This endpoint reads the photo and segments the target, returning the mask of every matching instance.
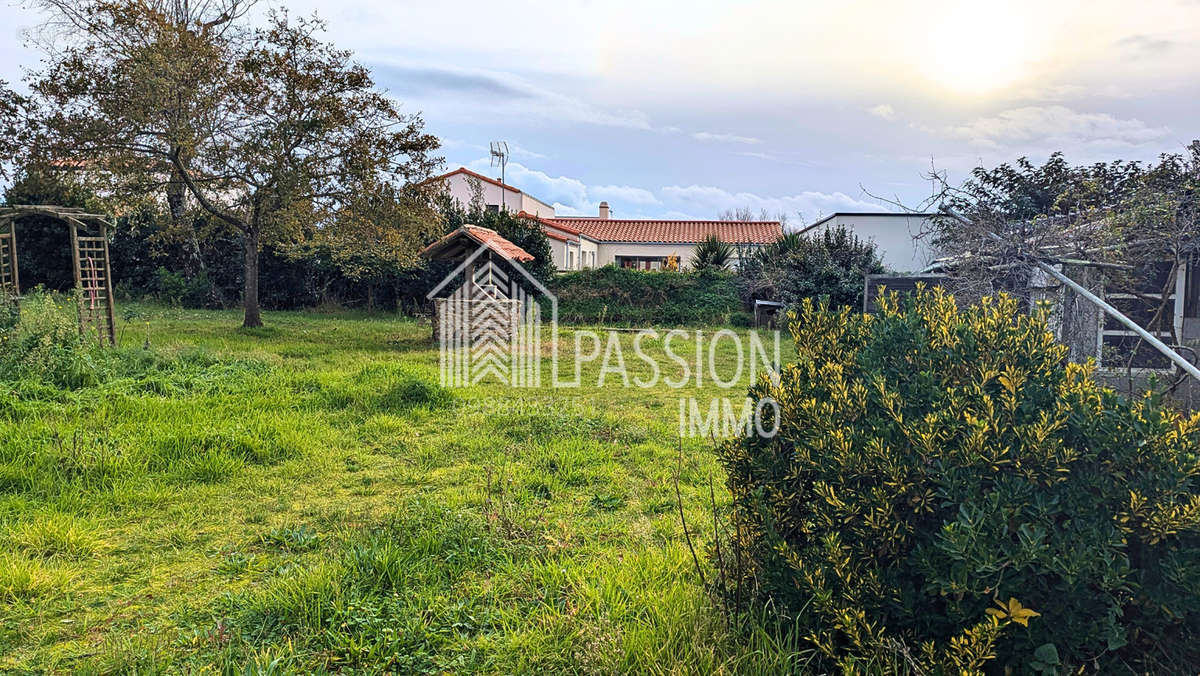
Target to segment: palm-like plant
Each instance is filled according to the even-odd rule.
[[[716,235],[710,234],[697,244],[694,256],[693,265],[694,270],[717,269],[723,270],[728,268],[733,255],[733,247],[728,243],[721,241]]]

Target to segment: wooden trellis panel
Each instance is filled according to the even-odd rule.
[[[86,339],[94,334],[101,345],[107,344],[115,346],[116,342],[112,279],[106,228],[101,224],[99,236],[89,236],[81,235],[77,226],[71,223],[71,234],[76,286],[79,296],[79,311],[80,329]]]

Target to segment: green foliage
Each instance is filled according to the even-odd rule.
[[[692,262],[693,269],[698,271],[705,270],[727,270],[734,254],[734,249],[729,243],[723,242],[715,235],[708,235],[698,243],[695,249]]]
[[[939,288],[901,303],[894,293],[883,298],[880,315],[868,316],[805,300],[790,322],[798,357],[775,384],[764,381],[751,389],[751,397],[772,397],[780,404],[780,433],[774,438],[746,438],[722,446],[746,566],[740,583],[797,621],[798,631],[824,654],[827,669],[857,671],[863,660],[903,670],[912,658],[927,672],[997,670],[1072,673],[1082,668],[1143,673],[1183,673],[1200,661],[1200,489],[1200,413],[1189,417],[1162,408],[1151,398],[1129,401],[1094,383],[1090,366],[1065,363],[1066,347],[1056,344],[1042,317],[1019,314],[1016,301],[1003,295],[962,311]]]
[[[698,272],[642,271],[612,266],[599,268],[565,273],[552,280],[551,290],[558,298],[559,321],[568,323],[634,325],[694,325],[727,324],[741,309],[734,274],[712,269]]]
[[[744,298],[749,302],[758,299],[779,301],[796,308],[804,299],[827,297],[832,307],[861,307],[865,274],[876,274],[884,271],[874,243],[861,240],[843,227],[823,230],[819,236],[807,237],[794,233],[785,235],[775,242],[745,256],[738,272]]]
[[[193,308],[205,306],[211,293],[212,285],[206,272],[203,271],[189,278],[180,273],[170,271],[160,266],[156,272],[155,287],[157,300],[172,306],[180,306]]]
[[[450,198],[448,194],[442,196],[442,201],[439,207],[445,226],[445,232],[450,232],[465,224],[470,224],[492,229],[533,256],[535,260],[521,264],[531,275],[545,282],[554,277],[556,270],[553,260],[551,246],[540,223],[534,219],[504,211],[490,211],[479,205],[470,206],[466,208]]]
[[[26,378],[46,381],[61,387],[79,387],[90,381],[88,370],[93,367],[98,351],[84,346],[81,341],[77,321],[74,315],[75,307],[74,300],[69,297],[35,291],[25,297],[21,304],[19,321],[8,329],[0,331],[0,381],[14,381]]]
[[[67,291],[74,287],[73,265],[69,229],[60,219],[41,215],[30,215],[20,219],[16,224],[20,275],[22,289],[30,289],[42,284],[52,290]],[[4,190],[4,199],[9,205],[32,204],[47,204],[103,211],[100,200],[81,182],[57,173],[24,166],[12,184]]]

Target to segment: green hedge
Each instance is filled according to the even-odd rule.
[[[799,355],[776,383],[762,382],[750,394],[779,401],[780,432],[775,438],[750,437],[725,444],[721,450],[735,504],[738,557],[725,557],[731,584],[794,620],[800,636],[826,658],[822,671],[889,671],[1029,673],[1196,673],[1200,665],[1200,419],[1161,408],[1153,399],[1128,400],[1095,383],[1090,366],[1066,363],[1066,349],[1049,334],[1043,318],[1020,314],[1016,301],[1003,296],[960,311],[950,295],[925,291],[901,305],[894,293],[884,297],[880,315],[830,310],[805,300],[790,324]]]
[[[747,324],[747,316],[742,311],[735,275],[722,271],[681,272],[661,271],[644,271],[606,266],[600,268],[567,273],[554,278],[550,288],[558,296],[559,320],[564,323],[645,326],[736,324]]]

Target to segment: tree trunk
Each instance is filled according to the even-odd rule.
[[[185,275],[190,279],[206,269],[201,252],[198,238],[193,221],[187,212],[186,199],[187,188],[179,174],[178,170],[172,170],[172,175],[166,187],[166,198],[172,226],[176,233],[181,233],[183,241],[184,255],[183,266]]]
[[[259,327],[263,325],[260,312],[258,295],[259,279],[259,232],[253,228],[243,233],[244,247],[244,305],[245,313],[243,326],[248,328]]]

